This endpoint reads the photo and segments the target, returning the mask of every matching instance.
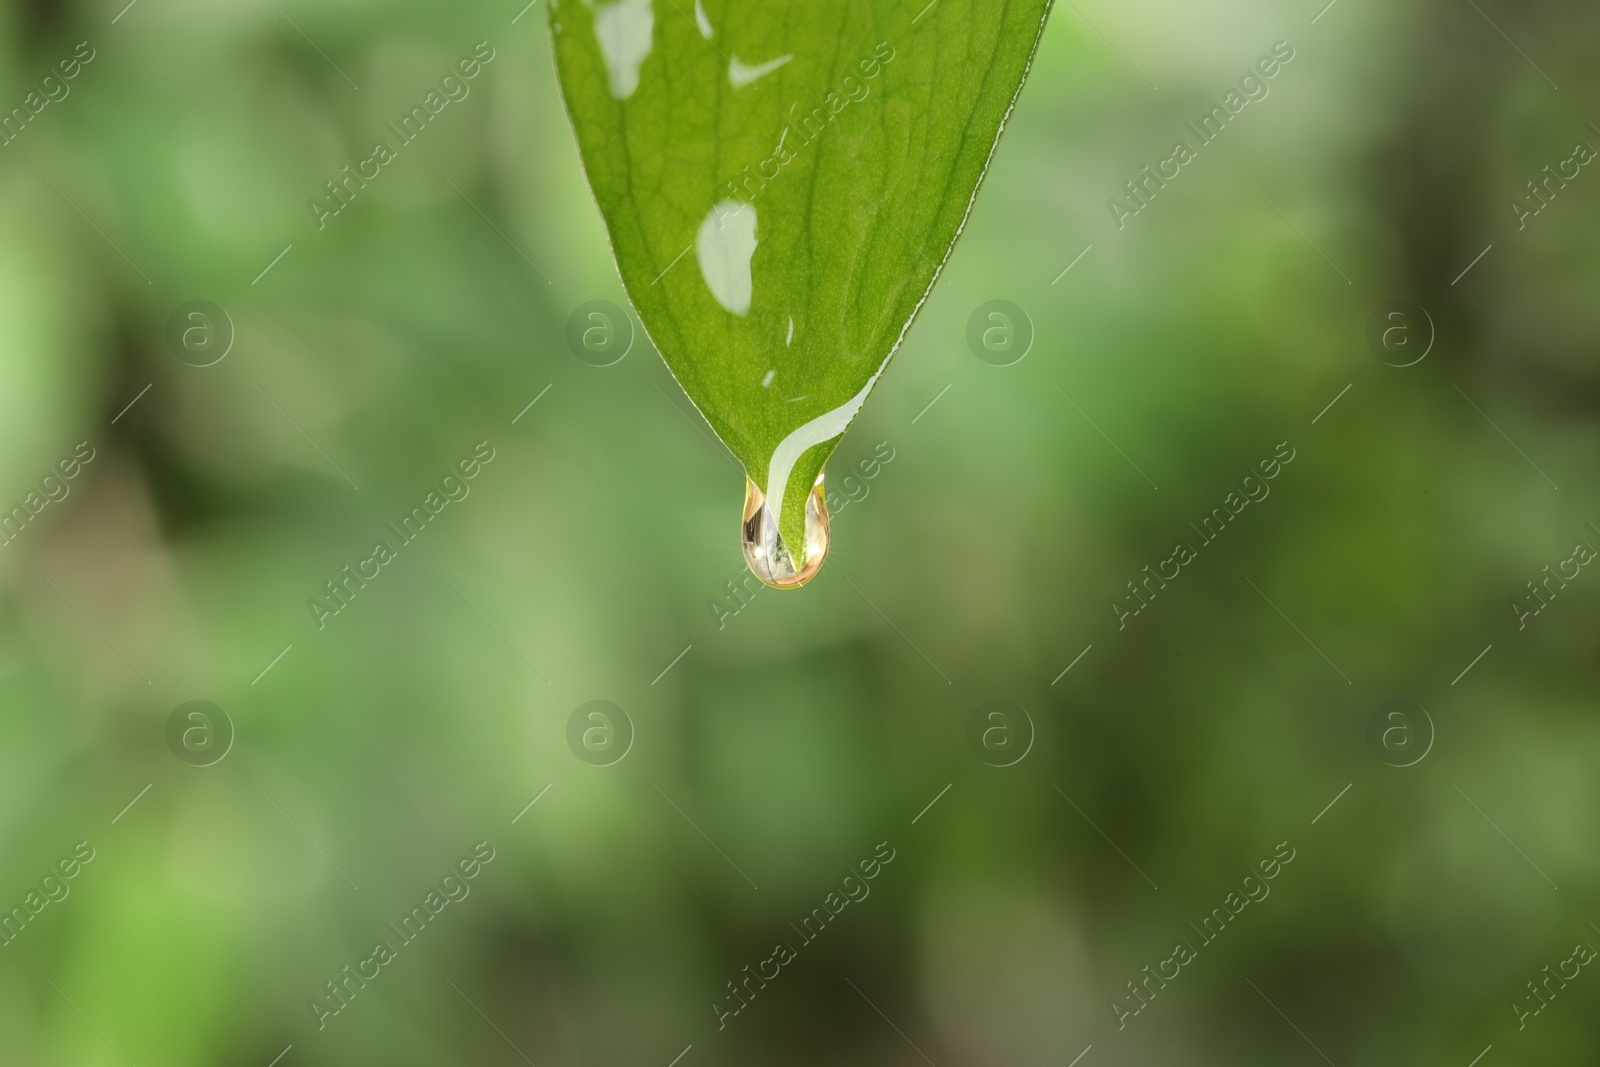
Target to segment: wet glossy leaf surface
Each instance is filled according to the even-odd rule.
[[[560,81],[589,180],[608,227],[623,282],[650,335],[680,383],[773,505],[786,542],[798,545],[808,491],[900,341],[953,247],[1029,65],[1049,7],[1047,0],[965,0],[736,4],[713,0],[623,0],[591,5],[568,0],[549,9]]]

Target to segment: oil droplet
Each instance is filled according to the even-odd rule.
[[[823,477],[820,473],[806,502],[804,546],[802,555],[797,564],[778,528],[778,518],[766,506],[766,498],[761,489],[747,477],[746,499],[741,530],[743,551],[750,570],[766,585],[780,589],[799,588],[815,577],[824,562],[829,544],[829,519],[823,487]]]

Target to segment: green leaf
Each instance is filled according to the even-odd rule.
[[[622,280],[648,334],[691,399],[777,509],[785,544],[802,544],[806,499],[825,462],[892,356],[955,244],[1031,62],[1051,0],[608,0],[550,0],[550,23],[559,79],[590,184],[608,228]]]

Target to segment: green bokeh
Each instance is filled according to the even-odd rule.
[[[41,902],[0,949],[0,1063],[99,1065],[305,1064],[657,1064],[843,1063],[1067,1065],[1244,1063],[1428,1064],[1595,1063],[1600,979],[1587,965],[1520,1027],[1514,1003],[1600,932],[1600,728],[1595,724],[1600,575],[1591,567],[1529,594],[1584,543],[1600,549],[1597,174],[1586,164],[1520,226],[1512,201],[1600,135],[1594,10],[1575,4],[1111,5],[1059,6],[963,239],[903,349],[829,467],[836,507],[831,562],[803,592],[749,591],[736,535],[744,481],[641,335],[620,363],[595,368],[567,350],[567,316],[591,299],[625,303],[552,77],[542,5],[112,3],[9,5],[0,17],[0,109],[18,106],[84,40],[95,57],[0,150],[0,508],[29,514],[0,550],[0,911]],[[496,58],[321,229],[307,203],[483,40]],[[1108,204],[1282,40],[1295,58],[1119,230]],[[322,1028],[309,1002],[352,967],[482,841],[495,857]],[[1393,368],[1367,349],[1368,315],[1395,298],[1421,302],[1437,336],[1420,364]],[[220,763],[191,767],[166,747],[172,709],[199,698],[226,710],[237,736]],[[1025,707],[1036,732],[1026,758],[997,769],[968,749],[968,716],[991,699]],[[168,317],[197,298],[225,308],[236,338],[222,362],[195,368],[167,348]],[[1036,335],[1026,359],[997,368],[967,349],[968,317],[997,298],[1023,307]],[[597,768],[567,749],[568,716],[597,698],[626,709],[635,739],[622,761]],[[1436,734],[1424,760],[1397,769],[1368,747],[1368,718],[1391,699],[1425,707]],[[388,531],[482,443],[494,454],[408,545]],[[1295,855],[1211,944],[1192,930],[1283,842]],[[1196,527],[1284,442],[1295,455],[1209,544]],[[883,841],[895,855],[812,941],[796,929]],[[382,539],[397,550],[322,626],[307,604]],[[1199,951],[1123,1028],[1112,1004],[1184,940]],[[798,955],[719,1030],[717,1005],[784,940]],[[1197,552],[1136,616],[1128,587],[1183,541]],[[83,441],[94,455],[70,480],[40,482]],[[95,853],[69,880],[41,883],[82,841]]]

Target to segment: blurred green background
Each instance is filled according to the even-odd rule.
[[[831,562],[805,591],[735,597],[742,479],[640,334],[623,360],[596,368],[567,348],[567,316],[591,299],[625,304],[552,77],[543,5],[32,0],[0,15],[0,108],[29,111],[0,150],[0,509],[25,511],[0,548],[0,910],[0,1062],[38,1065],[569,1064],[895,1063],[1294,1064],[1596,1063],[1600,975],[1567,960],[1600,940],[1600,729],[1595,724],[1600,575],[1582,564],[1516,610],[1582,543],[1599,548],[1598,173],[1583,165],[1520,230],[1512,200],[1599,135],[1594,7],[1573,3],[1060,4],[966,232],[906,344],[829,467],[838,509]],[[496,58],[321,230],[306,204],[482,40]],[[1282,40],[1294,61],[1121,230],[1106,205]],[[323,628],[306,606],[483,441],[495,458]],[[1125,627],[1110,606],[1283,442],[1296,458]],[[494,858],[336,1014],[328,990],[475,848]],[[1367,345],[1368,317],[1397,298],[1421,303],[1437,336],[1424,360],[1396,368]],[[1021,306],[1035,335],[1025,359],[997,368],[968,350],[968,318],[993,298]],[[196,299],[224,308],[235,337],[225,359],[200,368],[166,337],[173,311]],[[569,718],[595,698],[625,710],[632,746],[608,767],[568,746]],[[1285,841],[1295,857],[1210,945],[1195,928]],[[797,928],[882,841],[895,857],[811,943]],[[799,954],[734,1017],[730,988],[787,940]],[[1026,708],[991,749],[968,745],[973,712],[992,699]],[[1135,1016],[1131,990],[1183,940],[1198,952]],[[94,53],[69,82],[42,83],[82,42]],[[70,480],[46,480],[82,441],[94,455]],[[1393,699],[1414,704],[1394,736],[1372,717]],[[219,715],[168,724],[189,700],[213,701]],[[69,92],[32,113],[28,94]]]

